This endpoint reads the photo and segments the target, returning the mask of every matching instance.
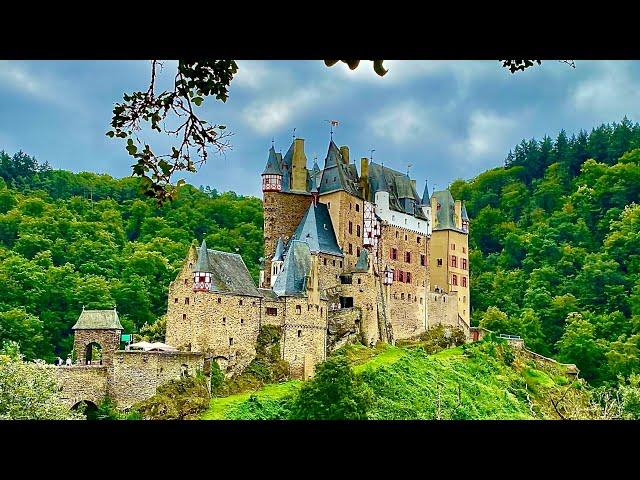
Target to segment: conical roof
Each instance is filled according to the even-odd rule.
[[[311,255],[309,245],[305,242],[292,240],[290,247],[286,255],[282,271],[279,273],[272,289],[275,294],[279,296],[296,296],[306,293],[306,277],[310,271],[311,263]]]
[[[360,253],[360,255],[354,269],[354,271],[363,272],[367,272],[368,270],[368,252],[367,250],[363,248]]]
[[[203,239],[202,243],[199,249],[197,262],[192,271],[197,272],[212,272],[209,263],[208,252],[205,240]]]
[[[310,250],[315,253],[320,252],[340,256],[344,255],[338,244],[327,205],[322,203],[311,203],[302,219],[296,229],[291,239],[293,239],[305,242],[309,245]]]
[[[280,238],[279,236],[275,251],[272,261],[282,261],[284,260],[284,256],[285,246],[281,236]]]
[[[421,201],[422,206],[423,205],[429,205],[430,201],[430,196],[428,190],[428,183],[426,179],[425,180],[425,184],[423,193]]]
[[[454,215],[455,215],[455,202],[449,190],[448,189],[443,191],[434,191],[432,197],[436,199],[435,223],[433,226],[433,230],[442,230],[446,229],[459,230],[456,226]]]
[[[461,215],[461,219],[469,221],[469,219],[466,208],[464,201],[462,204]]]
[[[265,169],[261,175],[269,175],[267,174],[276,175],[281,175],[283,174],[282,170],[278,156],[275,151],[273,145],[269,151],[269,155]]]

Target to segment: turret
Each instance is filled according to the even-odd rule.
[[[203,240],[198,253],[198,258],[196,264],[193,268],[193,292],[202,291],[209,291],[211,284],[211,273],[212,273],[208,258],[208,252],[205,240]]]
[[[462,230],[466,233],[468,233],[469,229],[469,219],[466,208],[466,207],[463,201],[462,206],[461,214],[462,224]]]
[[[271,266],[270,285],[272,288],[274,284],[278,275],[281,271],[284,263],[284,249],[285,251],[284,243],[281,236],[280,238],[279,236],[278,241],[274,255],[272,259]]]
[[[431,225],[432,221],[430,196],[428,190],[428,183],[425,178],[425,184],[420,206],[424,215],[426,216],[427,220],[427,234],[431,236],[432,230]]]
[[[280,162],[273,146],[269,149],[269,155],[265,169],[262,174],[262,188],[263,192],[270,191],[282,191],[282,180],[283,174]]]

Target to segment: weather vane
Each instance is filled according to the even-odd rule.
[[[375,149],[371,149],[370,152],[370,160],[372,163],[373,159],[373,152],[377,151]]]
[[[274,147],[275,140],[273,136],[272,139],[272,147]]]
[[[295,140],[296,137],[295,133],[296,129],[295,126],[293,129],[293,133],[292,135]]]
[[[325,120],[325,121],[330,123],[330,135],[332,141],[333,135],[333,127],[339,125],[339,122],[336,120]]]

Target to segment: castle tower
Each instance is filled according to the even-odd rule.
[[[430,257],[429,264],[430,288],[431,292],[438,291],[448,294],[455,293],[456,297],[458,316],[468,328],[470,319],[468,228],[468,216],[460,201],[454,201],[449,190],[434,192],[431,198],[432,223],[433,229],[430,244]]]
[[[76,354],[78,365],[101,365],[108,366],[112,365],[114,353],[119,349],[121,332],[124,330],[121,324],[115,307],[111,310],[87,310],[83,308],[80,317],[72,328],[74,332],[74,350]]]
[[[428,190],[428,182],[425,178],[425,184],[420,206],[423,212],[427,219],[428,224],[427,229],[427,234],[431,236],[432,230],[431,207],[430,197]]]
[[[468,233],[469,229],[469,219],[466,208],[466,207],[463,201],[462,206],[461,212],[462,226],[462,230],[466,233]]]
[[[193,269],[193,292],[204,291],[209,291],[211,284],[211,276],[212,270],[209,264],[206,243],[204,239],[203,240],[199,250],[197,262]]]
[[[275,252],[273,257],[271,260],[271,275],[270,284],[272,288],[275,283],[276,279],[278,275],[281,271],[284,263],[284,254],[285,248],[284,243],[281,236],[279,237]]]
[[[279,237],[286,241],[290,238],[312,200],[311,196],[307,189],[308,181],[311,177],[306,168],[306,157],[304,153],[304,139],[294,139],[284,158],[271,147],[266,167],[262,175],[264,223],[264,266],[262,271],[260,287],[268,289],[271,285],[272,260],[276,249]]]

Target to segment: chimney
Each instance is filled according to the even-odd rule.
[[[455,214],[456,228],[460,229],[462,228],[461,211],[461,201],[459,200],[455,200]]]
[[[341,146],[340,148],[340,152],[343,158],[345,164],[349,165],[349,150],[348,146]]]
[[[292,180],[291,189],[297,191],[306,191],[307,173],[306,165],[307,159],[304,150],[304,139],[295,137],[292,164]]]
[[[360,181],[360,189],[363,196],[368,201],[369,194],[368,189],[369,191],[368,174],[368,165],[369,159],[366,157],[361,157]]]

